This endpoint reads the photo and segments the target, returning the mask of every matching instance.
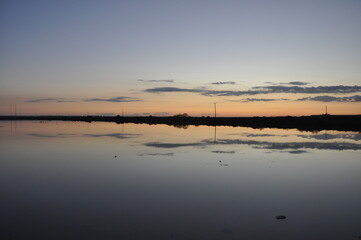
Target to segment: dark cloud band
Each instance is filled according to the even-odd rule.
[[[62,98],[40,98],[36,99],[32,99],[27,101],[27,102],[32,103],[50,102],[75,102],[75,100],[70,100]]]
[[[142,101],[140,100],[135,98],[127,97],[119,96],[121,97],[107,98],[94,98],[86,99],[83,101],[90,102],[133,102]]]
[[[229,81],[227,82],[213,82],[210,84],[217,85],[223,85],[228,84],[233,85],[236,83],[233,81]]]
[[[212,90],[201,88],[197,89],[197,88],[190,89],[186,88],[168,87],[164,87],[154,88],[145,89],[144,92],[153,93],[164,93],[181,92],[198,93],[207,96],[233,96],[254,95],[263,94],[286,93],[313,94],[326,94],[324,93],[333,94],[347,94],[352,93],[361,92],[361,86],[349,86],[340,85],[336,86],[325,86],[311,87],[289,86],[260,86],[254,87],[249,90],[242,91],[234,90]]]
[[[297,101],[311,101],[328,102],[361,102],[361,96],[359,95],[354,95],[356,96],[341,97],[329,96],[325,96],[307,97],[298,99]]]

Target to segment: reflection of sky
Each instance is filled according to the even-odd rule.
[[[164,125],[149,125],[102,123],[50,122],[46,123],[24,122],[15,130],[11,122],[3,122],[0,131],[0,157],[1,161],[0,176],[0,191],[4,207],[0,216],[5,234],[12,234],[20,239],[37,237],[39,233],[51,239],[71,239],[73,235],[83,239],[104,239],[108,236],[115,236],[120,239],[168,239],[172,238],[201,239],[297,239],[353,239],[355,234],[359,230],[361,193],[359,187],[361,173],[359,141],[348,139],[340,145],[344,151],[334,151],[334,144],[340,139],[328,140],[306,139],[297,135],[315,135],[295,130],[238,128],[228,127],[211,127],[201,126],[182,129]],[[165,148],[143,146],[150,143],[171,144],[181,147]],[[329,134],[346,136],[356,134],[334,131]],[[281,222],[275,219],[275,215],[286,215],[286,219]]]

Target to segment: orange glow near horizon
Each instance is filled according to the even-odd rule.
[[[264,116],[288,116],[317,115],[325,113],[325,106],[328,105],[328,113],[335,115],[354,115],[361,114],[361,107],[359,103],[324,102],[294,101],[248,102],[250,103],[238,102],[233,102],[222,99],[217,99],[201,97],[187,96],[181,99],[171,98],[166,98],[162,97],[154,100],[153,98],[146,101],[113,103],[111,102],[66,102],[62,103],[52,102],[47,102],[31,103],[27,102],[17,103],[17,115],[112,115],[122,115],[123,111],[125,116],[133,115],[144,116],[152,115],[155,116],[170,116],[182,113],[186,113],[192,116],[214,116],[214,102],[217,102],[217,116],[221,117]],[[3,102],[0,106],[0,115],[15,115],[14,104],[9,103],[7,104]],[[184,102],[182,99],[188,99]]]

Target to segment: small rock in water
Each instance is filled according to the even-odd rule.
[[[278,215],[274,217],[278,220],[285,219],[286,219],[286,216],[282,215]]]
[[[117,158],[117,155],[115,155],[114,158]]]

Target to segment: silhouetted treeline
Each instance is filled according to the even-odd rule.
[[[97,121],[122,123],[155,124],[165,124],[175,126],[197,125],[220,126],[235,126],[258,128],[279,128],[288,129],[295,128],[301,130],[313,131],[328,130],[353,131],[361,131],[361,115],[319,115],[295,117],[290,116],[282,117],[210,117],[184,117],[180,116],[166,117],[157,117],[153,116],[143,117],[124,117],[117,115],[119,116],[0,116],[0,120],[30,120],[51,121],[55,120],[66,121],[79,121],[90,122]]]

